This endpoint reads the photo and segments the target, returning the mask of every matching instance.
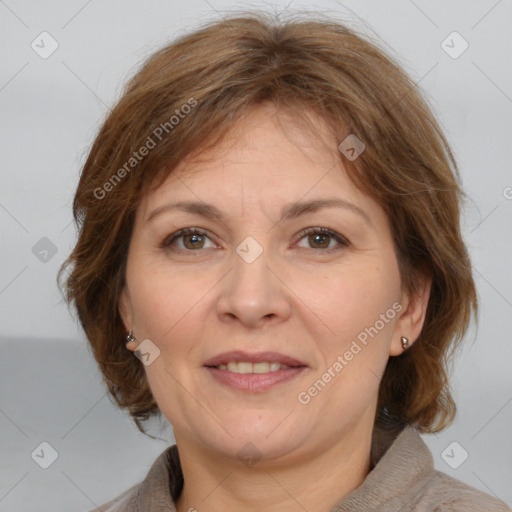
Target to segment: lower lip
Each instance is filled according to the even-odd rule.
[[[230,387],[240,390],[255,392],[264,391],[272,388],[277,385],[288,381],[296,377],[304,371],[307,367],[301,367],[286,369],[280,369],[276,371],[262,374],[257,374],[251,373],[245,374],[235,373],[228,370],[222,370],[212,367],[206,367],[212,376],[219,382]]]

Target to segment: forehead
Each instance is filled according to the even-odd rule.
[[[236,123],[217,146],[207,151],[198,150],[181,161],[179,165],[170,172],[161,186],[147,194],[141,207],[144,212],[159,205],[163,201],[170,198],[223,202],[238,201],[256,202],[258,198],[266,198],[271,202],[285,202],[312,194],[339,192],[360,200],[363,195],[349,179],[338,150],[336,141],[325,121],[310,111],[299,117],[288,110],[278,109],[272,104],[263,104],[253,109]]]

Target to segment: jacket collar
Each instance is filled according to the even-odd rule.
[[[400,510],[405,512],[411,504],[411,491],[416,496],[420,495],[421,488],[427,485],[436,474],[434,463],[430,450],[421,438],[417,429],[409,425],[404,427],[395,439],[389,433],[375,434],[372,440],[372,469],[361,485],[344,497],[330,512],[372,511],[383,510],[384,505],[393,503],[391,510]]]

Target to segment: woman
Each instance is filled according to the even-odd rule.
[[[128,410],[142,433],[144,420],[162,413],[172,425],[177,442],[158,457],[144,481],[97,510],[110,511],[223,511],[227,510],[390,511],[507,511],[506,504],[434,469],[431,454],[418,433],[437,432],[452,423],[456,409],[449,390],[445,363],[462,339],[477,303],[470,262],[460,233],[459,206],[461,192],[456,164],[439,126],[409,77],[382,51],[346,27],[332,21],[298,20],[276,24],[261,13],[210,24],[153,54],[132,80],[99,132],[84,167],[74,202],[74,215],[80,229],[78,243],[64,266],[73,265],[66,282],[66,300],[73,303],[112,396],[120,407]]]

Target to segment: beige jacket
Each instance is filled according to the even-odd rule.
[[[372,440],[371,461],[372,469],[362,484],[347,495],[330,512],[511,512],[511,508],[501,501],[445,474],[434,469],[433,460],[431,453],[415,428],[407,426],[399,434],[375,433]],[[142,482],[132,487],[115,499],[90,512],[176,512],[175,502],[181,491],[183,484],[183,478],[176,444],[167,449],[155,460],[146,477]]]

